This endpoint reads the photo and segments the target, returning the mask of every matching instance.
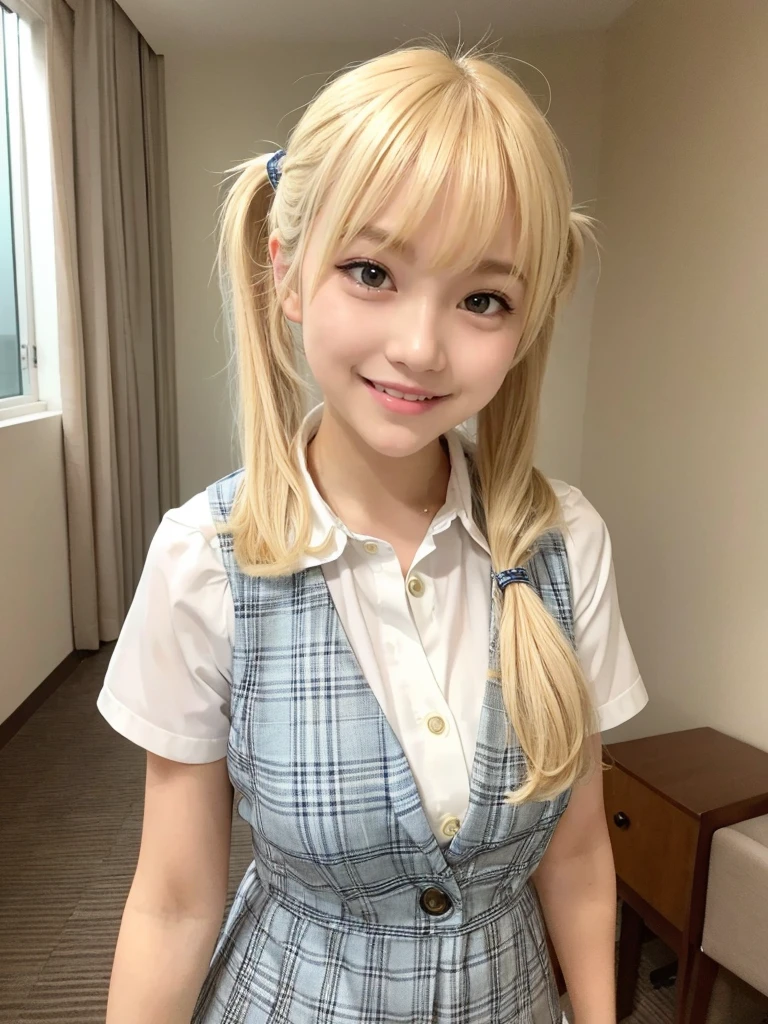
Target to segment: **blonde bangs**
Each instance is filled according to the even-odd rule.
[[[546,261],[536,240],[547,239],[541,219],[543,200],[526,155],[532,143],[528,138],[511,141],[499,123],[499,110],[485,99],[472,79],[458,73],[447,83],[443,73],[413,78],[387,101],[378,95],[372,115],[356,119],[356,132],[342,135],[325,157],[319,177],[332,184],[325,193],[323,227],[318,242],[319,257],[314,280],[310,282],[310,300],[336,253],[381,214],[395,192],[404,186],[403,200],[388,223],[388,236],[374,252],[410,239],[437,202],[442,202],[445,228],[433,261],[435,269],[452,268],[459,274],[474,267],[490,250],[510,200],[514,201],[518,236],[515,257],[516,270],[535,285],[539,298],[550,295],[559,270],[557,257]],[[567,237],[567,209],[558,230]],[[541,273],[542,263],[551,262],[549,275]]]

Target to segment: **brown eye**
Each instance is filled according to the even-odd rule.
[[[390,276],[385,269],[374,262],[366,260],[358,260],[340,267],[355,283],[371,290],[382,290],[380,285]],[[358,279],[357,272],[361,272]]]
[[[504,296],[498,293],[488,292],[484,293],[476,293],[468,297],[465,301],[470,312],[476,313],[482,315],[487,313],[491,302],[497,302],[505,312],[509,313],[513,311],[512,306]],[[501,312],[500,310],[491,308],[491,315]]]

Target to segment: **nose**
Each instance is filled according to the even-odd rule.
[[[398,363],[414,373],[439,372],[446,367],[446,351],[441,339],[440,319],[435,303],[423,297],[418,303],[409,304],[408,308],[403,310],[404,315],[394,324],[394,331],[386,347],[386,356],[392,364]]]

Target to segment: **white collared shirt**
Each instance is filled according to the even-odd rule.
[[[491,592],[489,547],[473,519],[469,476],[460,436],[454,430],[447,435],[451,470],[445,503],[432,521],[404,579],[394,548],[380,538],[351,533],[326,505],[307,471],[304,453],[322,415],[320,406],[308,415],[302,428],[301,467],[309,492],[314,520],[312,545],[320,545],[331,530],[332,542],[322,557],[305,556],[300,568],[321,564],[336,609],[364,674],[409,760],[428,820],[440,844],[446,846],[467,812],[471,771],[487,673]],[[205,491],[164,516],[153,540],[138,588],[113,654],[97,705],[115,730],[151,752],[180,762],[201,763],[226,757],[234,627],[233,604]],[[615,727],[638,712],[648,702],[619,612],[608,532],[601,518],[578,490],[558,481],[551,481],[563,508],[571,580],[576,648],[592,692],[601,730]]]

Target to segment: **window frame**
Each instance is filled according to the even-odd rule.
[[[40,401],[38,374],[37,345],[34,312],[34,299],[31,266],[29,200],[27,181],[27,167],[22,100],[23,50],[25,45],[31,50],[31,34],[40,18],[36,11],[12,0],[0,0],[0,15],[5,19],[8,14],[18,19],[19,46],[8,63],[9,50],[3,54],[6,68],[7,116],[0,124],[0,130],[8,131],[11,203],[19,357],[21,366],[22,390],[21,394],[0,398],[0,421],[46,410],[46,403]]]

